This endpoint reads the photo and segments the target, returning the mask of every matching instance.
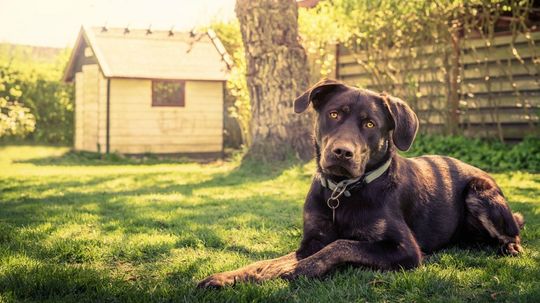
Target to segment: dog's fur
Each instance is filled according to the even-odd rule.
[[[302,113],[311,103],[318,115],[315,125],[315,144],[318,172],[314,178],[304,206],[304,233],[300,247],[297,251],[277,259],[261,261],[236,270],[212,275],[199,283],[199,287],[219,287],[245,281],[260,281],[277,277],[291,279],[300,275],[320,277],[339,265],[346,263],[376,269],[386,270],[417,267],[422,263],[422,253],[429,253],[452,244],[465,243],[482,243],[498,246],[501,254],[517,255],[521,250],[519,232],[523,224],[523,216],[511,212],[500,189],[488,174],[479,169],[449,157],[428,156],[406,159],[397,154],[396,149],[404,151],[410,148],[418,128],[418,118],[406,103],[395,97],[354,88],[333,80],[323,80],[312,87],[295,101],[295,112]],[[341,196],[333,223],[332,211],[326,204],[333,191],[321,185],[320,178],[326,178],[335,181],[359,177],[385,163],[391,157],[391,164],[387,171],[373,182],[351,189],[350,197]]]

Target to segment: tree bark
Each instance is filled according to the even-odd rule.
[[[236,0],[236,14],[239,20],[245,51],[247,66],[247,83],[250,95],[252,115],[251,128],[252,143],[247,154],[257,159],[270,160],[282,160],[293,150],[298,158],[306,160],[311,158],[313,153],[312,142],[309,125],[309,116],[295,115],[293,108],[293,100],[308,87],[309,75],[306,52],[298,40],[298,8],[295,0]]]

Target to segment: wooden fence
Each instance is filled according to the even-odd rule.
[[[457,89],[459,100],[459,129],[466,135],[476,137],[493,137],[508,140],[519,140],[528,135],[539,136],[540,96],[540,31],[527,34],[511,35],[499,35],[489,40],[479,39],[460,40],[459,48],[459,75]],[[382,54],[352,51],[342,46],[338,46],[336,74],[339,79],[349,84],[378,91],[386,91],[407,101],[416,111],[421,122],[421,133],[440,133],[445,131],[450,111],[448,102],[452,87],[449,78],[451,67],[451,48],[443,46],[429,46],[400,50],[391,50]]]

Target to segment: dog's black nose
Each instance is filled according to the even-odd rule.
[[[332,151],[336,158],[341,159],[349,160],[352,159],[354,154],[353,153],[352,148],[350,148],[346,146],[337,146],[339,147],[334,147],[334,149]]]

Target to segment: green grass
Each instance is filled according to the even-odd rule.
[[[491,250],[449,249],[427,257],[425,264],[416,270],[397,272],[378,272],[345,266],[322,280],[302,279],[291,282],[278,279],[260,284],[244,284],[218,291],[195,289],[195,282],[214,272],[233,269],[257,260],[276,257],[295,250],[301,238],[301,218],[303,199],[307,191],[314,168],[313,163],[302,165],[287,163],[271,167],[258,164],[242,164],[238,161],[205,163],[179,163],[154,159],[132,160],[114,156],[101,159],[67,152],[66,148],[30,146],[0,147],[0,301],[100,302],[199,301],[219,302],[232,301],[360,302],[367,301],[409,302],[460,301],[481,302],[506,301],[539,302],[540,295],[540,174],[512,171],[494,174],[508,198],[513,209],[526,215],[527,224],[523,234],[524,254],[516,258],[496,256]]]

